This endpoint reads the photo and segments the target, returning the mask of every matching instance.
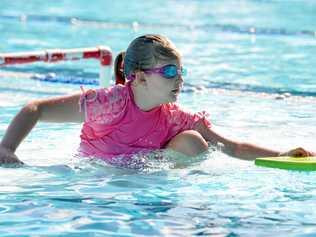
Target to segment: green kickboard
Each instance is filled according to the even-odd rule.
[[[291,170],[312,171],[316,171],[316,157],[265,157],[263,158],[256,158],[255,163],[258,166],[283,169]]]

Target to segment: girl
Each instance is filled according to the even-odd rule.
[[[182,87],[185,70],[182,66],[180,54],[173,44],[165,36],[155,35],[144,35],[133,40],[126,51],[119,54],[115,61],[115,72],[117,82],[123,83],[112,87],[99,89],[60,97],[33,101],[29,103],[18,113],[9,126],[2,140],[0,147],[0,163],[22,163],[14,153],[23,139],[31,130],[38,121],[59,122],[83,122],[81,136],[80,153],[85,156],[93,156],[109,162],[115,162],[116,157],[124,157],[127,161],[134,154],[141,152],[149,152],[156,149],[167,148],[180,152],[188,156],[195,156],[207,150],[209,144],[214,145],[221,144],[222,151],[231,156],[251,160],[258,157],[288,155],[293,156],[309,156],[313,154],[301,148],[299,148],[283,153],[249,144],[230,140],[213,131],[210,123],[205,116],[205,112],[197,113],[192,113],[185,111],[175,103]]]

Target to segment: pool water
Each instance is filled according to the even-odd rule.
[[[159,33],[168,36],[183,53],[183,63],[189,70],[179,102],[185,107],[195,111],[208,110],[214,129],[229,137],[284,151],[297,146],[302,146],[315,151],[316,123],[316,56],[316,2],[307,0],[279,1],[244,0],[240,1],[164,1],[107,1],[95,0],[89,4],[85,1],[43,1],[2,0],[0,11],[0,52],[30,51],[57,48],[93,47],[99,45],[109,45],[115,54],[124,49],[133,38],[144,33]],[[185,160],[180,156],[169,153],[161,160],[139,157],[138,161],[142,164],[124,168],[111,166],[98,161],[76,156],[81,124],[61,124],[39,123],[17,150],[17,155],[28,165],[17,168],[0,167],[0,236],[181,236],[204,235],[233,236],[316,236],[316,172],[290,171],[258,167],[252,162],[232,158],[211,147],[207,153],[195,159]],[[58,78],[90,80],[98,77],[98,63],[90,60],[49,65],[41,64],[13,66],[0,69],[0,137],[2,137],[10,121],[23,105],[30,100],[79,91],[79,84],[49,83],[31,79],[36,75],[52,76]],[[86,88],[98,86],[87,84]]]

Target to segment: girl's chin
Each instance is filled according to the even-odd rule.
[[[171,99],[172,101],[170,102],[176,102],[178,99],[179,94],[178,93],[174,93],[171,95]]]

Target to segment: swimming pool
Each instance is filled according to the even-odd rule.
[[[2,0],[0,12],[0,52],[28,51],[58,48],[92,47],[105,44],[111,47],[114,54],[125,48],[132,38],[143,33],[154,32],[164,34],[171,38],[183,53],[185,66],[190,70],[180,101],[186,107],[196,111],[206,109],[211,115],[211,121],[218,130],[231,137],[282,150],[301,145],[315,151],[316,123],[316,74],[314,69],[316,52],[315,21],[316,3],[309,1],[249,1],[166,1],[163,7],[160,1],[106,1],[96,0],[87,6],[86,1],[63,1],[43,3],[36,0],[30,2]],[[52,124],[40,123],[31,133],[17,151],[18,156],[28,165],[21,168],[0,168],[0,236],[145,236],[149,235],[162,236],[216,235],[223,236],[313,236],[316,232],[315,211],[316,195],[315,172],[298,172],[257,167],[251,162],[234,159],[212,149],[204,156],[195,161],[190,161],[181,168],[172,168],[177,163],[172,160],[147,160],[143,168],[116,168],[97,162],[79,158],[74,156],[79,143],[80,124]],[[42,82],[30,79],[33,74],[50,75],[59,78],[71,78],[92,79],[97,77],[98,67],[95,62],[80,62],[54,65],[35,64],[0,69],[0,138],[9,122],[24,103],[33,99],[73,92],[79,90],[79,85]]]

